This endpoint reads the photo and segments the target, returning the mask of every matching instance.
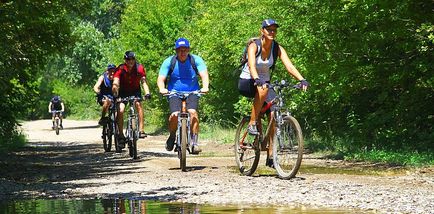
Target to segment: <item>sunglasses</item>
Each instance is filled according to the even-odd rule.
[[[265,28],[267,32],[271,33],[274,32],[274,33],[277,32],[277,28]]]

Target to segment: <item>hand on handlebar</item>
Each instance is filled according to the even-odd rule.
[[[200,93],[204,93],[205,94],[209,92],[209,88],[201,88],[200,91]]]
[[[168,89],[164,88],[159,90],[160,94],[164,94],[162,95],[167,94],[169,93]]]
[[[303,89],[301,90],[306,91],[309,86],[310,86],[309,82],[305,79],[300,80],[300,83],[298,84],[300,89]]]
[[[147,94],[144,96],[145,100],[151,100],[151,94]]]

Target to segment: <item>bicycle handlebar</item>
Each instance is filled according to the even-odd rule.
[[[278,81],[274,81],[274,83],[266,83],[267,87],[270,88],[276,88],[280,89],[284,88],[289,87],[296,89],[302,89],[302,87],[300,83],[298,84],[291,84],[285,80],[281,80],[280,82]]]
[[[182,91],[171,90],[173,91],[169,91],[169,93],[163,94],[161,95],[167,97],[174,96],[174,95],[179,97],[182,98],[180,99],[185,98],[185,99],[189,96],[193,94],[200,96],[205,94],[207,94],[200,91],[201,90],[192,91],[188,92]]]

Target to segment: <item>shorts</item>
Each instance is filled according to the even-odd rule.
[[[254,80],[252,79],[244,79],[240,78],[238,84],[238,88],[241,95],[250,98],[254,98],[254,97],[256,93],[256,87],[254,84]]]
[[[243,79],[241,78],[239,79],[238,88],[241,95],[250,98],[254,98],[256,93],[257,93],[257,89],[255,85],[254,84],[254,80],[252,79]],[[274,89],[270,88],[269,88],[266,100],[266,102],[264,102],[264,105],[269,102],[273,100],[276,96]],[[267,113],[269,113],[271,111],[275,110],[275,105],[274,103],[268,111],[267,109]]]
[[[98,104],[102,106],[103,104],[104,95],[105,96],[107,96],[112,102],[113,100],[113,95],[105,95],[98,94],[97,97],[97,102],[100,103]]]
[[[140,89],[139,91],[126,93],[124,92],[119,94],[119,97],[123,99],[123,98],[127,98],[128,97],[133,96],[140,99],[141,100],[143,100],[142,94]],[[128,101],[126,101],[122,102],[126,105],[127,105]]]
[[[176,112],[177,111],[181,111],[182,105],[182,101],[179,97],[175,96],[174,96],[167,98],[169,99],[169,103],[170,113]],[[197,111],[199,104],[199,96],[195,94],[191,94],[187,99],[186,101],[187,105],[187,109],[193,109]]]

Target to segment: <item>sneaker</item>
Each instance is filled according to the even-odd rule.
[[[191,154],[198,154],[202,151],[200,147],[196,144],[192,146],[192,149]]]
[[[176,137],[175,134],[170,134],[170,135],[166,142],[166,150],[168,151],[172,151],[173,149]]]
[[[266,166],[273,168],[274,168],[274,163],[273,159],[267,159],[266,162]]]
[[[121,149],[125,148],[125,143],[126,139],[123,135],[119,135],[118,138],[118,147]]]
[[[55,128],[54,124],[52,127],[52,130],[56,129]]]
[[[147,135],[144,131],[140,131],[142,132],[139,132],[139,138],[143,138],[147,137]]]
[[[253,125],[248,125],[248,133],[251,135],[259,135],[259,132],[258,132],[255,124],[251,124]]]

